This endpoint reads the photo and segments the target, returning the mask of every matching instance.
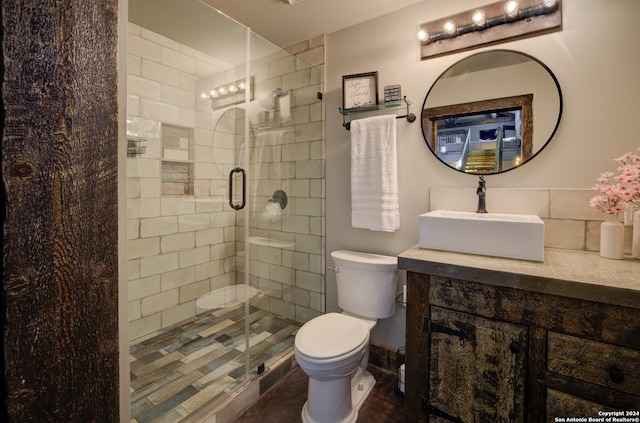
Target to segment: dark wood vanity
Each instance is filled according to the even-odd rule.
[[[631,418],[640,418],[640,343],[640,260],[607,260],[592,252],[546,249],[544,263],[434,251],[414,247],[399,255],[399,268],[407,270],[406,376],[405,411],[408,422],[460,422],[469,423],[500,422],[557,422],[567,418],[602,418],[604,411],[625,410]]]

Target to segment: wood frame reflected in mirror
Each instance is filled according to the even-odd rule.
[[[488,114],[517,109],[521,109],[521,159],[517,165],[524,163],[533,156],[533,94],[522,95],[465,103],[423,109],[422,123],[425,139],[431,150],[440,160],[444,162],[438,155],[437,140],[437,124],[439,119],[473,115],[484,113]],[[501,168],[486,172],[480,171],[472,173],[494,173],[512,169],[515,165],[505,169]],[[494,118],[493,122],[486,121],[485,123],[499,123]],[[456,169],[464,172],[464,169]]]

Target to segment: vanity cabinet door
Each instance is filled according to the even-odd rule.
[[[578,418],[599,417],[598,412],[610,409],[603,405],[593,402],[559,391],[552,389],[547,389],[546,412],[547,417],[546,421],[550,423],[571,417]]]
[[[577,379],[593,384],[630,394],[640,397],[640,351],[562,334],[550,331],[548,335],[548,358],[547,365],[549,370],[567,377]]]
[[[587,401],[596,401],[606,407],[599,410],[640,410],[640,350],[620,346],[549,331],[548,336],[547,367],[547,385],[573,395],[578,402]],[[547,404],[552,403],[548,394]],[[597,417],[597,413],[588,416]]]
[[[458,422],[462,423],[507,422],[511,423],[524,421],[524,404],[526,376],[525,365],[526,361],[528,332],[527,327],[480,317],[433,306],[429,323],[430,343],[429,390],[429,402],[424,410],[429,416],[429,422]]]

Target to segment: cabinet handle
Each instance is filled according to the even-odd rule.
[[[518,354],[521,350],[519,343],[515,342],[511,342],[509,346],[510,351],[514,354]]]
[[[619,384],[623,382],[624,380],[624,374],[621,369],[620,369],[612,364],[609,368],[609,374],[610,378],[614,383]]]

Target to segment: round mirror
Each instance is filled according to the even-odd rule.
[[[423,105],[422,128],[425,141],[435,156],[446,165],[461,172],[476,174],[494,174],[514,169],[536,156],[552,138],[558,126],[562,112],[562,94],[557,80],[548,67],[534,57],[519,52],[507,50],[494,50],[475,54],[461,60],[450,67],[437,79],[428,92]]]

